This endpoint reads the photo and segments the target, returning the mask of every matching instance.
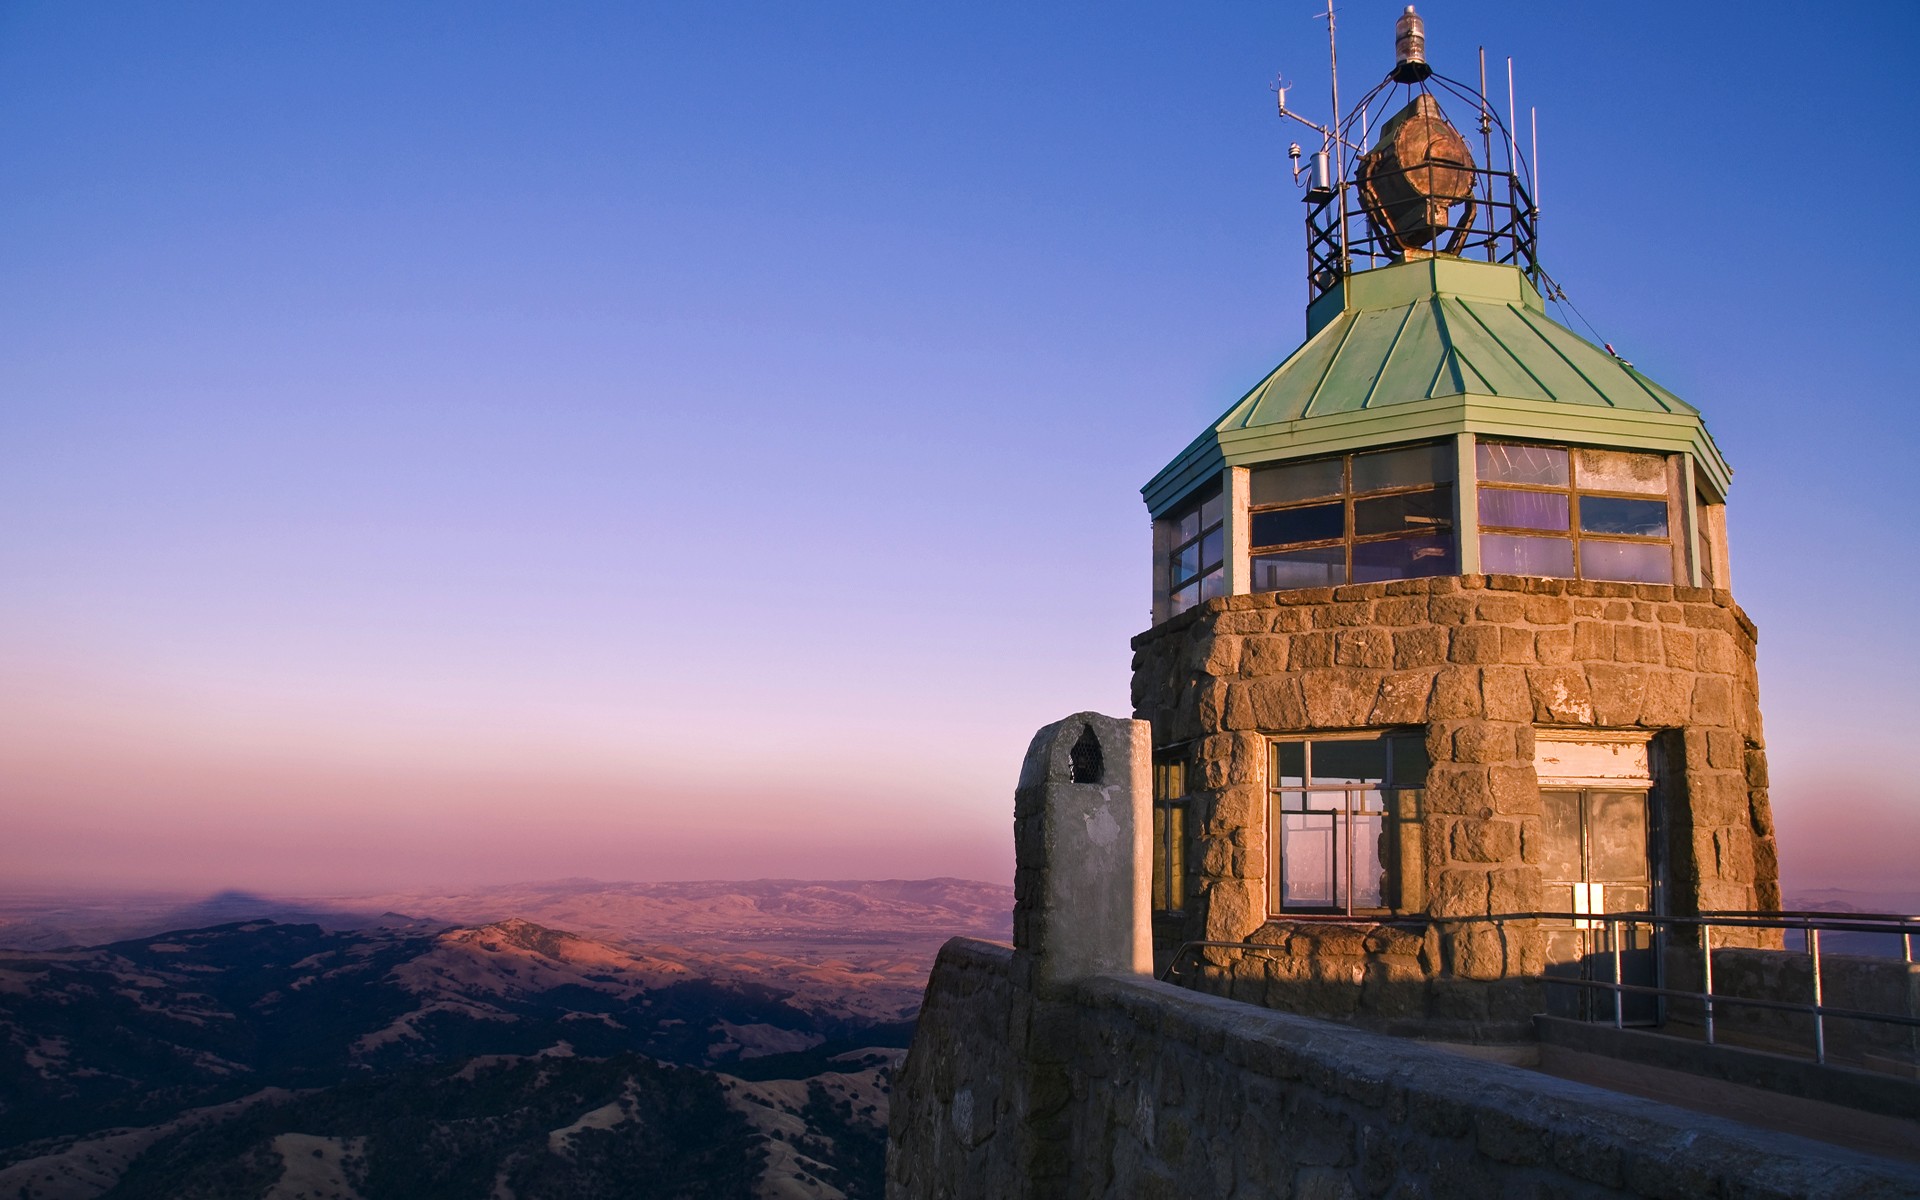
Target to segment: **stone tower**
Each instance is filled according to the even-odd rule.
[[[1528,915],[1777,909],[1779,905],[1755,669],[1755,629],[1731,597],[1723,507],[1732,474],[1695,408],[1550,316],[1525,162],[1484,98],[1429,71],[1403,30],[1397,68],[1339,124],[1326,172],[1309,171],[1307,340],[1142,489],[1153,520],[1153,626],[1134,640],[1134,715],[1151,723],[1154,785],[1152,918],[1157,966],[1190,984],[1257,1002],[1446,1036],[1496,1036],[1538,1009],[1584,1005],[1586,992],[1541,985],[1615,953],[1629,975],[1659,970],[1651,940],[1601,947],[1589,922]],[[1483,132],[1475,146],[1450,123],[1450,107]]]

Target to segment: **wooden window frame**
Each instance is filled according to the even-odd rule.
[[[1482,515],[1477,523],[1478,536],[1566,538],[1571,548],[1573,574],[1564,578],[1584,580],[1591,578],[1582,572],[1581,543],[1588,542],[1664,546],[1670,564],[1668,585],[1689,582],[1679,531],[1684,521],[1677,498],[1672,456],[1655,451],[1501,439],[1489,439],[1476,442],[1475,488],[1471,499],[1478,515],[1481,489],[1563,495],[1568,499],[1568,527],[1565,531],[1492,525]],[[1483,480],[1479,475],[1477,454],[1479,446],[1527,446],[1564,451],[1568,460],[1568,483],[1563,486]],[[1579,454],[1583,450],[1655,456],[1665,461],[1663,493],[1611,491],[1581,487],[1579,480]],[[1661,537],[1583,532],[1581,528],[1579,499],[1588,496],[1604,499],[1659,500],[1666,505],[1666,534]],[[1604,582],[1648,582],[1644,581],[1598,580]],[[1481,551],[1484,570],[1485,552]]]
[[[1361,449],[1347,453],[1252,465],[1252,471],[1332,461],[1341,462],[1341,490],[1336,494],[1279,503],[1249,505],[1247,558],[1249,582],[1254,576],[1256,560],[1264,554],[1342,547],[1342,578],[1331,586],[1353,582],[1354,546],[1408,540],[1408,530],[1369,534],[1356,534],[1355,504],[1359,502],[1394,496],[1441,492],[1460,487],[1457,466],[1453,478],[1361,491],[1355,491],[1353,476],[1354,459],[1365,455],[1404,450],[1428,448],[1453,449],[1451,440],[1428,440]],[[1343,533],[1337,537],[1282,543],[1254,543],[1252,531],[1257,517],[1264,514],[1326,505],[1337,502],[1342,505]],[[1449,569],[1430,573],[1434,575],[1458,574],[1461,551],[1456,518],[1450,515],[1435,519],[1434,533],[1448,540],[1450,552]],[[1457,511],[1456,503],[1440,506],[1450,514]],[[1419,578],[1427,576],[1404,576],[1400,578]]]

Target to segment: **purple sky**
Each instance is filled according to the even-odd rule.
[[[1147,620],[1147,533],[1137,487],[1300,340],[1301,219],[1267,85],[1284,68],[1296,109],[1324,115],[1324,39],[1311,4],[250,4],[238,3],[12,4],[0,10],[0,861],[9,883],[326,889],[583,875],[619,878],[1009,874],[1011,782],[1031,730],[1075,709],[1127,710],[1128,640]],[[1735,591],[1762,628],[1763,695],[1789,886],[1909,886],[1920,844],[1913,777],[1915,533],[1893,480],[1912,476],[1916,246],[1897,229],[1919,187],[1905,78],[1917,7],[1459,4],[1423,5],[1439,69],[1470,77],[1475,45],[1516,58],[1522,105],[1541,108],[1544,259],[1589,321],[1640,367],[1699,406],[1739,474],[1732,497]],[[1356,93],[1389,66],[1394,3],[1342,6],[1343,81]]]

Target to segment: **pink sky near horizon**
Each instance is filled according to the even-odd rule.
[[[0,553],[0,885],[355,892],[552,879],[1010,877],[1012,782],[1033,729],[1079,709],[1128,712],[1129,639],[1147,624],[1149,539],[1137,487],[1299,343],[1304,295],[1300,216],[1267,83],[1284,67],[1306,112],[1324,95],[1324,27],[1288,10],[1235,5],[785,6],[260,5],[218,0],[190,8],[17,3],[0,12]],[[1759,1],[1740,18],[1652,3],[1583,10],[1499,0],[1458,0],[1428,16],[1431,54],[1463,76],[1478,44],[1515,56],[1523,106],[1540,106],[1548,266],[1609,342],[1701,410],[1738,474],[1730,498],[1734,592],[1761,628],[1761,685],[1786,886],[1920,893],[1920,796],[1907,765],[1920,664],[1915,537],[1891,496],[1920,431],[1904,349],[1920,319],[1920,248],[1909,238],[1840,253],[1806,232],[1831,225],[1825,188],[1781,181],[1780,146],[1820,147],[1841,110],[1861,145],[1907,145],[1904,48],[1920,39],[1920,8],[1825,13]],[[1753,121],[1699,54],[1710,43],[1719,62],[1776,62],[1809,99]],[[1383,65],[1399,3],[1342,0],[1342,56],[1356,83]],[[1850,159],[1848,185],[1881,197],[1915,194],[1920,155]],[[1734,244],[1693,219],[1743,189],[1760,191]],[[1676,111],[1709,114],[1709,136],[1675,131]]]

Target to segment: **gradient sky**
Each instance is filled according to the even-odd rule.
[[[11,883],[345,890],[548,877],[1009,876],[1011,783],[1031,731],[1073,710],[1127,711],[1128,640],[1148,619],[1148,528],[1137,487],[1300,341],[1302,219],[1268,85],[1284,69],[1296,110],[1325,115],[1325,34],[1311,3],[246,3],[9,3],[0,12],[0,879]],[[1763,696],[1788,886],[1919,887],[1920,814],[1913,774],[1917,532],[1895,481],[1914,478],[1917,241],[1905,231],[1920,185],[1910,80],[1920,5],[1434,3],[1423,7],[1438,68],[1470,78],[1477,44],[1515,60],[1522,105],[1540,108],[1544,261],[1588,320],[1642,369],[1699,406],[1738,474],[1731,500],[1734,590],[1760,626]],[[1341,8],[1343,83],[1356,95],[1390,67],[1394,3],[1348,0]]]

